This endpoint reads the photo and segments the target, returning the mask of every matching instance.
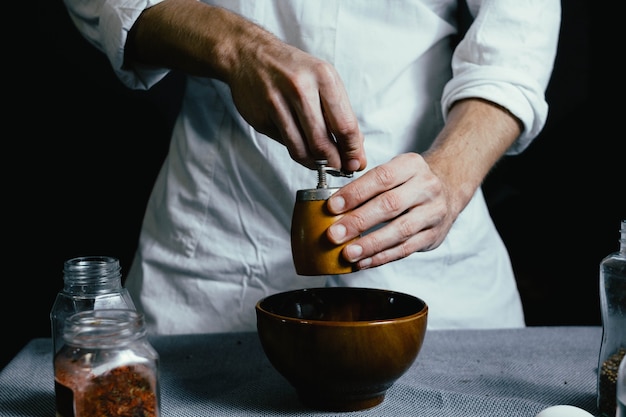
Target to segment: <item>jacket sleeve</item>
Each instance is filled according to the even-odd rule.
[[[547,119],[548,105],[545,99],[545,93],[553,68],[556,55],[561,19],[561,5],[559,0],[467,0],[468,8],[474,19],[454,53],[452,63],[453,78],[445,86],[442,98],[442,110],[445,118],[453,102],[464,98],[479,97],[501,105],[521,120],[524,127],[522,134],[506,153],[510,155],[522,152],[541,131]]]
[[[130,29],[143,10],[158,3],[163,0],[63,0],[73,23],[81,34],[93,45],[104,53],[109,60],[116,75],[128,87],[134,89],[148,89],[162,79],[169,71],[164,68],[141,67],[129,68],[123,67],[125,42]]]

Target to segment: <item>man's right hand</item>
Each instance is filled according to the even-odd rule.
[[[128,65],[140,63],[172,68],[194,75],[211,77],[224,81],[230,86],[234,102],[242,117],[255,129],[284,145],[294,161],[315,170],[315,160],[326,159],[329,165],[350,172],[364,170],[367,163],[363,145],[364,139],[351,106],[343,83],[334,67],[328,63],[283,42],[259,26],[232,12],[193,0],[166,0],[145,10],[137,20],[130,33],[126,48]]]

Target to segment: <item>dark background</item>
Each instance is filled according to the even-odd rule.
[[[136,244],[145,203],[167,147],[181,84],[180,75],[170,77],[150,91],[129,91],[116,80],[105,58],[80,36],[67,17],[61,1],[40,0],[35,12],[36,43],[28,43],[11,67],[15,74],[4,78],[10,102],[6,125],[15,133],[5,134],[4,159],[8,238],[4,270],[2,312],[5,323],[0,368],[33,337],[49,337],[49,311],[62,284],[63,261],[81,255],[111,255],[119,258],[124,272],[128,270]],[[597,283],[599,261],[618,247],[620,219],[626,218],[624,152],[624,134],[618,134],[618,109],[624,110],[615,89],[621,82],[613,52],[619,50],[611,19],[589,0],[564,0],[561,38],[554,72],[547,94],[552,110],[545,130],[523,155],[504,158],[489,176],[484,186],[492,215],[510,251],[523,300],[528,325],[600,325]]]

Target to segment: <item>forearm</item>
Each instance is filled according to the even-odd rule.
[[[561,14],[561,2],[557,0],[530,0],[526,1],[508,0],[469,0],[468,4],[475,16],[471,26],[455,50],[452,62],[453,78],[446,84],[442,96],[442,109],[446,114],[455,102],[465,98],[480,97],[505,107],[523,123],[524,130],[507,152],[513,155],[523,151],[539,133],[547,120],[548,110],[545,93],[552,70],[558,44]]]
[[[513,143],[522,131],[521,123],[505,109],[492,103],[479,99],[466,99],[458,102],[451,108],[446,124],[429,150],[423,155],[433,172],[443,181],[451,208],[458,214],[464,209],[491,169]]]
[[[144,10],[133,26],[129,34],[125,49],[125,66],[131,66],[137,64],[149,65],[180,70],[189,74],[216,78],[225,81],[234,70],[243,50],[262,41],[273,42],[273,36],[261,28],[235,13],[194,0],[166,0],[156,5]]]

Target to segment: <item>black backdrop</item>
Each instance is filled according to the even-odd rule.
[[[5,210],[9,237],[6,241],[2,312],[5,325],[0,366],[4,365],[31,337],[49,337],[49,310],[62,283],[62,262],[76,256],[98,254],[117,256],[127,272],[137,241],[142,214],[153,181],[167,149],[170,130],[178,103],[181,78],[175,74],[148,92],[127,90],[115,79],[107,61],[74,30],[60,0],[40,0],[35,12],[34,36],[18,32],[10,42],[25,46],[9,67],[15,74],[5,78],[9,100],[7,124],[13,133],[4,135]],[[561,39],[555,70],[547,93],[551,106],[550,119],[543,133],[523,155],[503,159],[486,180],[485,189],[493,217],[511,253],[529,325],[600,325],[597,284],[599,260],[617,249],[619,221],[626,218],[624,152],[624,133],[618,133],[618,109],[624,109],[616,93],[620,75],[613,52],[618,50],[614,27],[590,0],[564,0]]]

